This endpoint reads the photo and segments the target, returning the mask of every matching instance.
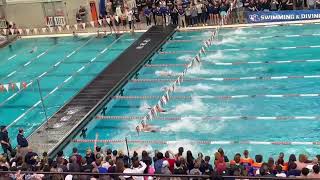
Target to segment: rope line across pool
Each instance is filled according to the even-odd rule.
[[[217,121],[222,120],[320,120],[320,115],[314,116],[248,116],[250,115],[245,116],[241,115],[243,116],[213,116],[199,117],[194,116],[186,117],[156,117],[155,119],[159,120],[168,121],[177,121],[185,119],[191,119],[200,120],[198,119],[205,120],[213,120]],[[145,117],[141,116],[96,116],[95,119],[100,120],[141,120]]]
[[[320,62],[320,59],[310,59],[308,60],[292,60],[274,61],[254,61],[240,62],[242,61],[234,62],[224,62],[226,63],[220,62],[215,62],[205,61],[201,63],[205,64],[208,64],[218,66],[233,66],[249,64],[279,64],[296,63],[313,63]],[[145,67],[172,67],[187,66],[187,64],[146,64]]]
[[[295,37],[305,37],[316,36],[320,36],[320,34],[315,33],[313,34],[300,34],[284,35],[268,36],[255,37],[251,37],[251,39],[270,39],[284,37],[288,38]],[[169,43],[182,42],[187,42],[202,41],[202,39],[193,39],[189,40],[185,39],[173,39],[168,41]]]
[[[303,79],[316,78],[320,78],[320,75],[307,75],[303,76],[257,76],[243,77],[239,77],[221,78],[188,78],[182,79],[185,81],[230,81],[249,80],[274,80],[293,79]],[[137,83],[150,82],[171,82],[176,80],[174,79],[168,79],[155,78],[151,79],[133,79],[129,81],[132,82]]]
[[[265,94],[247,95],[240,95],[222,96],[213,96],[209,95],[197,96],[172,96],[169,98],[174,99],[190,99],[194,98],[205,99],[230,99],[249,98],[259,98],[263,97],[274,98],[279,98],[298,97],[319,97],[320,95],[320,93],[314,93],[310,94]],[[162,97],[160,96],[113,96],[113,99],[123,99],[127,100],[144,99],[158,99]]]
[[[256,145],[320,145],[320,142],[316,142],[292,141],[191,141],[171,141],[151,140],[127,140],[128,143],[135,144],[202,144],[207,145],[211,144],[214,145],[233,144],[237,144]],[[96,143],[94,142],[101,143],[113,143],[111,144],[118,143],[125,143],[125,140],[100,140],[80,139],[76,139],[71,142],[78,143]]]
[[[177,77],[168,89],[166,89],[164,95],[159,99],[158,103],[151,108],[150,109],[144,117],[142,121],[141,120],[141,125],[145,124],[146,124],[147,120],[151,120],[155,117],[157,116],[158,112],[161,112],[162,107],[169,101],[170,97],[170,95],[174,92],[178,85],[179,85],[184,81],[184,77],[189,70],[191,68],[195,65],[200,63],[202,55],[205,54],[207,49],[211,46],[212,46],[214,38],[215,38],[219,30],[219,28],[218,28],[211,34],[210,38],[204,41],[203,44],[198,52],[185,68],[182,73]],[[137,126],[139,129],[140,125]],[[131,82],[134,81],[133,79]]]
[[[320,45],[314,45],[310,46],[296,46],[282,47],[278,47],[260,48],[248,48],[230,49],[225,49],[211,50],[207,50],[207,52],[211,52],[226,51],[254,51],[271,50],[282,50],[293,49],[310,48],[320,48]],[[160,54],[175,54],[192,53],[196,53],[197,51],[186,50],[184,51],[162,51],[158,53]],[[177,48],[175,47],[169,47],[172,48]]]

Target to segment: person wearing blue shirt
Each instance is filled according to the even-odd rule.
[[[155,160],[154,158],[154,163],[155,173],[157,174],[161,174],[161,171],[163,163],[163,158],[164,158],[162,153],[160,152],[159,151],[156,155]]]
[[[144,10],[144,14],[146,18],[146,20],[147,26],[151,25],[151,11],[147,5]]]
[[[156,17],[156,25],[163,25],[162,22],[163,24],[163,19],[162,14],[160,10],[160,7],[157,7],[155,11]]]

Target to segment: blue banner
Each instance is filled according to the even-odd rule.
[[[99,12],[101,17],[104,17],[106,14],[105,0],[100,0],[99,7]]]
[[[273,22],[290,21],[305,20],[320,19],[320,10],[288,10],[286,11],[261,11],[247,12],[247,19],[248,23],[256,23]]]

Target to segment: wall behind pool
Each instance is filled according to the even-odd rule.
[[[91,13],[89,3],[91,1],[96,1],[96,7],[98,13],[99,11],[99,0],[52,0],[50,3],[46,0],[19,0],[15,2],[11,2],[7,0],[7,3],[0,4],[0,18],[4,15],[7,20],[14,22],[18,25],[19,28],[25,28],[46,27],[46,16],[51,16],[55,13],[52,7],[55,7],[56,11],[60,9],[63,13],[63,14],[66,19],[66,24],[76,24],[76,18],[75,16],[80,7],[80,5],[85,7],[87,11],[87,22],[91,21]]]

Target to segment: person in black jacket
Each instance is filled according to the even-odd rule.
[[[8,136],[8,132],[6,126],[1,126],[0,129],[1,130],[0,133],[0,140],[3,151],[3,152],[7,154],[7,151],[10,151],[10,153],[12,152],[12,148],[9,137]]]
[[[19,129],[19,132],[17,136],[17,142],[19,147],[22,148],[28,147],[28,142],[26,138],[24,136],[24,131],[23,129]]]

